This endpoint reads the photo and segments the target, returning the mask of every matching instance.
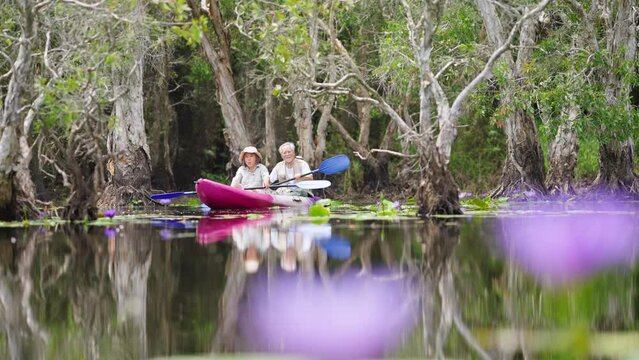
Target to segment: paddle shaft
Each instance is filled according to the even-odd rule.
[[[279,184],[269,186],[268,188],[270,189],[274,189],[286,187],[299,187],[295,184],[279,185],[282,183],[277,183]],[[268,187],[252,187],[248,188],[244,188],[244,190],[254,190],[265,189]],[[293,178],[292,180],[294,180]]]
[[[190,195],[194,195],[197,193],[194,191],[187,191],[185,192],[174,192],[170,193],[154,194],[149,197],[153,200],[157,200],[170,199],[183,196]]]
[[[295,176],[294,178],[289,179],[284,181],[278,182],[273,183],[272,185],[278,185],[290,182],[296,180]],[[299,178],[302,178],[306,176],[311,175],[317,172],[320,169],[317,169],[310,172],[303,174],[300,175]]]
[[[347,156],[342,154],[334,156],[321,162],[319,168],[306,173],[299,176],[298,179],[318,172],[323,174],[328,175],[334,174],[346,170],[350,165],[350,161]],[[297,180],[294,178],[279,182],[275,182],[271,185],[277,185]]]

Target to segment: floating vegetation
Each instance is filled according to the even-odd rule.
[[[460,201],[462,206],[464,210],[477,211],[484,211],[497,210],[501,206],[507,204],[509,198],[505,197],[500,197],[495,199],[488,197],[477,197],[469,196],[464,198]]]

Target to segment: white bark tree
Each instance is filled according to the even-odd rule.
[[[218,0],[205,0],[207,7],[203,10],[198,2],[194,0],[188,0],[194,18],[198,18],[202,15],[206,15],[213,25],[215,36],[215,43],[206,33],[202,33],[199,40],[204,54],[214,71],[216,86],[217,100],[220,105],[224,120],[226,141],[231,153],[231,162],[239,165],[238,155],[244,147],[251,145],[246,128],[243,110],[239,102],[231,64],[231,56],[230,37],[228,33],[227,25],[223,19]]]
[[[28,144],[26,144],[25,134],[30,128],[25,125],[26,101],[28,93],[33,84],[33,70],[31,66],[33,56],[34,40],[37,33],[37,16],[41,9],[48,4],[48,0],[40,3],[30,0],[23,0],[18,2],[19,11],[18,26],[20,30],[13,56],[5,55],[11,63],[10,72],[3,75],[8,75],[9,80],[6,92],[3,97],[3,105],[0,109],[0,219],[7,220],[13,220],[22,215],[24,209],[30,208],[27,203],[33,199],[33,194],[20,193],[20,190],[25,188],[18,183],[20,178],[15,175],[22,169],[22,178],[30,182],[29,176],[25,176],[24,165],[30,155]],[[22,197],[26,201],[18,202],[18,197]],[[26,186],[27,192],[33,189]]]
[[[500,185],[491,195],[495,197],[532,190],[537,193],[546,194],[544,182],[545,175],[543,154],[539,142],[538,132],[533,118],[528,114],[527,109],[517,104],[517,94],[522,85],[524,78],[524,67],[527,63],[534,46],[537,23],[537,19],[530,17],[522,26],[519,34],[519,46],[516,59],[513,59],[511,51],[507,51],[502,59],[507,64],[507,83],[501,90],[503,94],[501,106],[508,114],[505,120],[505,131],[507,138],[507,153]],[[505,31],[500,19],[497,15],[494,2],[486,0],[476,0],[486,28],[492,46],[497,47],[504,42]]]
[[[606,49],[612,57],[608,66],[607,71],[603,76],[607,103],[612,107],[616,107],[629,114],[632,106],[631,99],[631,85],[624,78],[625,74],[620,69],[633,73],[636,60],[637,44],[637,29],[636,16],[637,2],[633,0],[609,0],[602,4],[604,14],[606,33]],[[623,194],[637,190],[636,176],[633,171],[634,159],[633,139],[626,134],[613,134],[613,138],[600,144],[599,155],[599,172],[593,184],[593,191],[598,192]],[[607,131],[606,126],[602,123],[602,130]]]
[[[131,200],[137,198],[143,198],[150,189],[151,183],[151,163],[145,130],[143,84],[144,59],[149,37],[143,25],[143,21],[146,13],[146,0],[140,0],[135,2],[130,14],[132,24],[124,25],[123,34],[135,34],[127,39],[132,51],[120,65],[112,67],[112,80],[115,99],[113,106],[116,124],[110,132],[107,143],[108,148],[113,157],[110,164],[111,179],[98,201],[98,207],[103,209],[126,205]]]
[[[460,213],[457,185],[448,169],[452,146],[456,136],[457,122],[462,113],[462,108],[470,94],[478,84],[488,77],[497,59],[511,48],[511,44],[524,23],[544,9],[551,0],[545,0],[540,2],[517,21],[507,36],[490,56],[481,70],[454,99],[451,103],[431,66],[431,57],[434,36],[445,6],[445,2],[432,0],[418,7],[419,15],[413,16],[415,7],[406,0],[402,0],[402,5],[405,12],[409,33],[409,40],[415,61],[419,68],[420,110],[420,124],[430,124],[431,110],[431,95],[436,109],[436,123],[440,132],[435,133],[431,127],[422,127],[419,132],[412,128],[384,97],[361,76],[356,65],[351,63],[346,74],[339,80],[333,83],[314,83],[314,87],[342,94],[349,89],[343,86],[348,80],[352,79],[365,88],[368,96],[362,96],[349,91],[350,96],[359,101],[368,101],[378,107],[396,123],[400,132],[416,146],[421,165],[421,181],[419,189],[418,201],[420,208],[419,213],[424,215]],[[333,37],[332,44],[337,49],[345,48],[339,39]]]

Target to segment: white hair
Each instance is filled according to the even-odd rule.
[[[281,144],[278,149],[279,152],[282,153],[283,149],[287,147],[290,147],[294,153],[295,149],[295,145],[291,142],[286,142],[282,144]]]

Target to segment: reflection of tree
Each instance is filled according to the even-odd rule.
[[[31,302],[34,288],[34,282],[31,276],[38,237],[38,233],[33,232],[26,235],[26,244],[21,250],[17,260],[17,274],[12,274],[8,269],[0,268],[0,319],[4,325],[8,341],[9,355],[11,359],[19,359],[33,357],[43,359],[49,334],[41,328],[35,316]]]
[[[115,348],[125,352],[128,357],[139,358],[144,358],[148,356],[147,343],[147,334],[146,321],[147,283],[152,255],[152,243],[146,233],[134,225],[125,225],[119,233],[117,239],[109,239],[113,244],[109,244],[111,259],[109,274],[112,279],[116,301],[119,326],[118,331],[120,336],[115,337]]]
[[[82,335],[82,342],[85,347],[85,356],[90,359],[100,358],[100,341],[111,320],[113,312],[113,300],[109,290],[110,282],[107,276],[108,264],[107,248],[101,228],[95,229],[94,233],[88,233],[84,227],[79,225],[75,225],[64,228],[65,234],[71,247],[71,252],[65,256],[65,264],[68,264],[70,280],[68,293],[71,303],[74,322],[79,325]],[[49,257],[43,256],[42,262]]]
[[[213,351],[218,352],[229,352],[234,351],[236,346],[239,305],[242,296],[244,292],[246,280],[246,275],[243,264],[241,251],[234,247],[227,260],[226,273],[226,284],[220,301],[218,321],[218,326],[213,345]]]
[[[445,345],[453,325],[470,346],[484,359],[491,357],[482,349],[465,324],[459,311],[453,275],[453,254],[460,238],[459,225],[455,223],[429,221],[425,223],[421,230],[422,249],[421,270],[423,275],[422,306],[423,336],[425,356],[443,358]],[[437,313],[439,309],[439,321],[436,325]],[[439,293],[439,300],[434,296]]]
[[[184,248],[176,246],[181,244],[169,241],[166,241],[159,244],[159,246],[153,246],[153,252],[152,256],[155,260],[150,270],[150,274],[148,294],[147,309],[148,314],[152,314],[148,320],[149,356],[154,356],[173,353],[176,349],[175,342],[171,335],[178,332],[172,321],[174,317],[174,307],[175,297],[178,287],[180,275],[180,271],[173,267],[174,261],[179,261]],[[193,259],[189,257],[189,262]]]

